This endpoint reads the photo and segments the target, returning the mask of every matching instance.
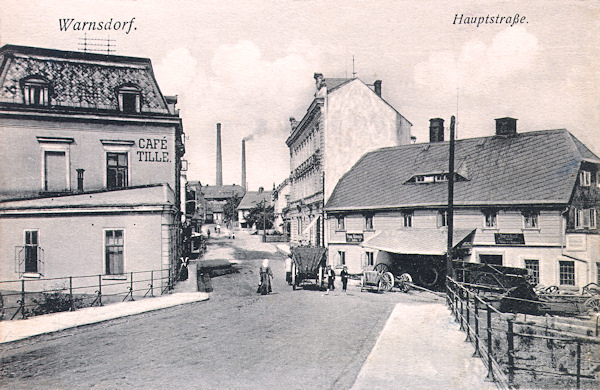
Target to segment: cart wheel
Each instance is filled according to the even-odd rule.
[[[585,301],[584,306],[589,310],[597,313],[600,312],[600,296],[594,296],[596,297],[592,297]]]
[[[420,270],[418,275],[417,276],[421,284],[422,284],[427,287],[431,287],[435,286],[439,278],[439,273],[437,269],[433,267],[429,267],[431,268],[424,268]]]
[[[390,268],[387,264],[383,263],[379,263],[374,266],[373,270],[379,273],[381,273],[390,272]]]
[[[318,273],[318,286],[319,290],[322,290],[323,288],[323,267],[321,266],[319,266]]]
[[[386,272],[382,274],[381,279],[381,288],[382,290],[387,292],[391,291],[394,285],[394,277],[392,273],[390,272]]]
[[[398,279],[398,286],[401,291],[405,293],[409,291],[411,287],[409,283],[412,283],[412,277],[407,273],[403,273]]]

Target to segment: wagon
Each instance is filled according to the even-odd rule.
[[[311,285],[316,285],[321,291],[324,287],[326,256],[326,248],[321,247],[299,246],[290,248],[292,257],[291,284],[294,290],[300,286]]]
[[[581,294],[562,291],[556,286],[550,286],[537,294],[539,301],[539,311],[543,313],[569,315],[579,315],[593,312],[600,313],[600,286],[595,283],[590,283],[583,287]]]
[[[394,286],[404,292],[408,292],[412,284],[412,278],[408,273],[404,273],[396,277],[391,272],[384,269],[375,267],[373,270],[365,269],[361,278],[361,291],[368,290],[381,292],[386,291],[391,291]]]

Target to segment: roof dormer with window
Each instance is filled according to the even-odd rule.
[[[49,106],[49,95],[50,83],[46,78],[38,75],[32,75],[21,80],[21,86],[23,94],[23,101],[25,105],[36,106]]]
[[[116,88],[116,95],[117,93],[119,111],[126,113],[141,113],[141,101],[142,103],[141,89],[136,85],[131,83],[127,83],[120,86]]]

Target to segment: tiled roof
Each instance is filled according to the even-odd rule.
[[[348,78],[324,78],[325,83],[327,88],[327,92],[329,93],[338,88],[344,84],[353,80],[354,79]]]
[[[223,199],[230,198],[236,195],[240,198],[244,196],[245,191],[242,186],[236,185],[212,186],[205,185],[201,187],[201,192],[205,199],[209,200],[216,199]]]
[[[23,104],[23,91],[20,84],[21,80],[29,76],[41,76],[50,82],[50,107],[59,108],[78,108],[98,110],[119,110],[115,89],[125,84],[134,84],[140,88],[142,97],[141,112],[168,114],[168,109],[154,77],[150,60],[142,58],[84,53],[10,45],[5,45],[0,50],[0,103]]]
[[[261,192],[255,191],[248,191],[238,206],[238,210],[248,210],[253,208],[264,200],[266,199],[267,205],[271,205],[272,201],[272,191],[265,191]]]
[[[454,182],[454,204],[459,205],[568,204],[582,159],[599,159],[591,151],[565,129],[520,133],[511,137],[496,136],[457,140],[455,152],[455,170],[468,180]],[[338,182],[326,206],[327,210],[380,209],[399,207],[419,207],[442,206],[447,204],[447,183],[407,183],[415,174],[448,172],[448,142],[406,145],[380,149],[366,154]]]

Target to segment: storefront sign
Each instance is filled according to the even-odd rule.
[[[495,243],[499,245],[503,244],[504,245],[524,245],[525,243],[524,235],[521,233],[508,234],[506,233],[495,233]]]
[[[139,148],[144,150],[136,151],[140,162],[169,162],[169,151],[165,151],[169,148],[167,147],[168,141],[166,138],[140,138],[137,144]]]
[[[364,239],[364,234],[362,233],[346,233],[346,242],[349,243],[358,243],[363,241]]]

